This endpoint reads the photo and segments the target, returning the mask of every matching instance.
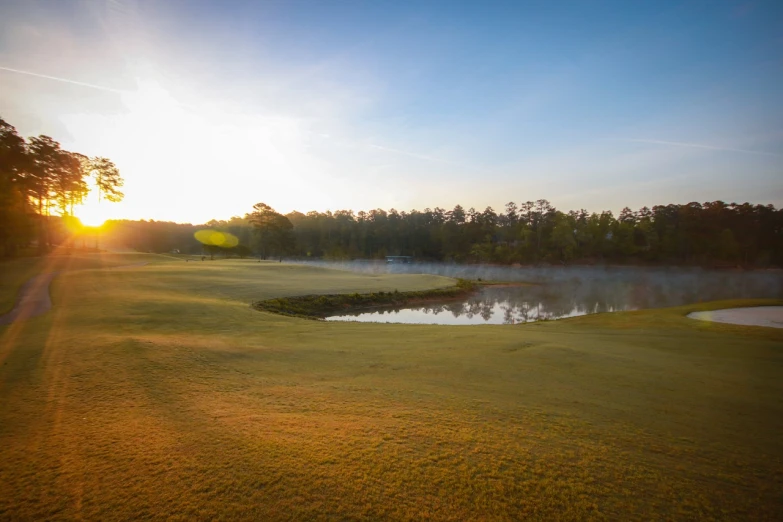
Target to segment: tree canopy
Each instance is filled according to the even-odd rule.
[[[560,211],[544,200],[506,204],[504,211],[465,209],[458,204],[451,212],[440,208],[408,211],[386,210],[291,213],[284,216],[265,204],[256,205],[253,212],[224,221],[213,220],[202,226],[150,221],[113,223],[115,236],[133,248],[160,252],[175,249],[192,253],[203,252],[202,244],[193,239],[193,233],[204,228],[230,233],[237,238],[237,246],[222,250],[228,255],[252,252],[262,257],[287,256],[309,259],[375,259],[390,255],[409,255],[421,260],[472,263],[525,264],[552,263],[612,263],[685,264],[707,266],[783,266],[783,211],[771,206],[717,202],[660,205],[633,210],[625,207],[616,218],[612,212]]]
[[[120,201],[123,195],[119,188],[124,184],[118,168],[107,158],[90,158],[79,153],[64,150],[59,143],[50,137],[43,135],[26,139],[20,137],[14,127],[0,117],[0,257],[8,257],[16,254],[20,248],[36,243],[42,253],[65,235],[62,229],[63,221],[73,218],[74,207],[83,202],[89,191],[87,180],[92,176],[101,195],[109,201]]]
[[[259,252],[264,259],[271,255],[276,255],[281,259],[293,249],[295,242],[292,223],[287,217],[278,213],[268,205],[264,203],[256,203],[253,207],[253,211],[246,217],[255,230]]]

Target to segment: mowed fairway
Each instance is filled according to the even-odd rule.
[[[298,294],[427,289],[454,283],[438,276],[367,275],[256,261],[186,262],[162,256],[112,255],[114,266],[147,262],[143,267],[61,272],[52,285],[52,311],[29,321],[0,327],[0,519],[315,520],[319,519],[516,520],[527,518],[576,520],[783,519],[783,330],[715,324],[685,318],[690,311],[780,301],[735,302],[595,316],[520,326],[425,326],[319,322],[260,313],[248,306],[252,300]],[[20,283],[7,282],[1,302],[9,309]]]

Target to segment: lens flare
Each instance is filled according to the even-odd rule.
[[[203,229],[196,232],[194,236],[198,241],[205,245],[212,246],[216,246],[222,248],[231,248],[237,246],[239,242],[238,238],[232,234],[211,229]]]

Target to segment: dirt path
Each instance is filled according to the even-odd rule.
[[[6,314],[0,316],[0,325],[10,324],[16,321],[24,320],[44,314],[51,308],[52,304],[49,289],[51,281],[60,273],[56,271],[40,274],[33,277],[24,284],[20,290],[16,303],[13,309]],[[145,265],[148,263],[136,263],[138,264],[125,265],[114,267],[110,267],[102,270],[112,270],[136,267]]]

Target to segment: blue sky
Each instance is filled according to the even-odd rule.
[[[546,198],[562,209],[615,210],[663,203],[714,200],[783,203],[783,2],[723,1],[695,2],[505,2],[213,1],[79,0],[10,1],[0,8],[0,114],[26,135],[48,133],[70,149],[114,158],[127,180],[125,201],[112,210],[118,215],[195,222],[245,213],[258,200],[284,211],[472,206],[501,208],[504,203]]]

